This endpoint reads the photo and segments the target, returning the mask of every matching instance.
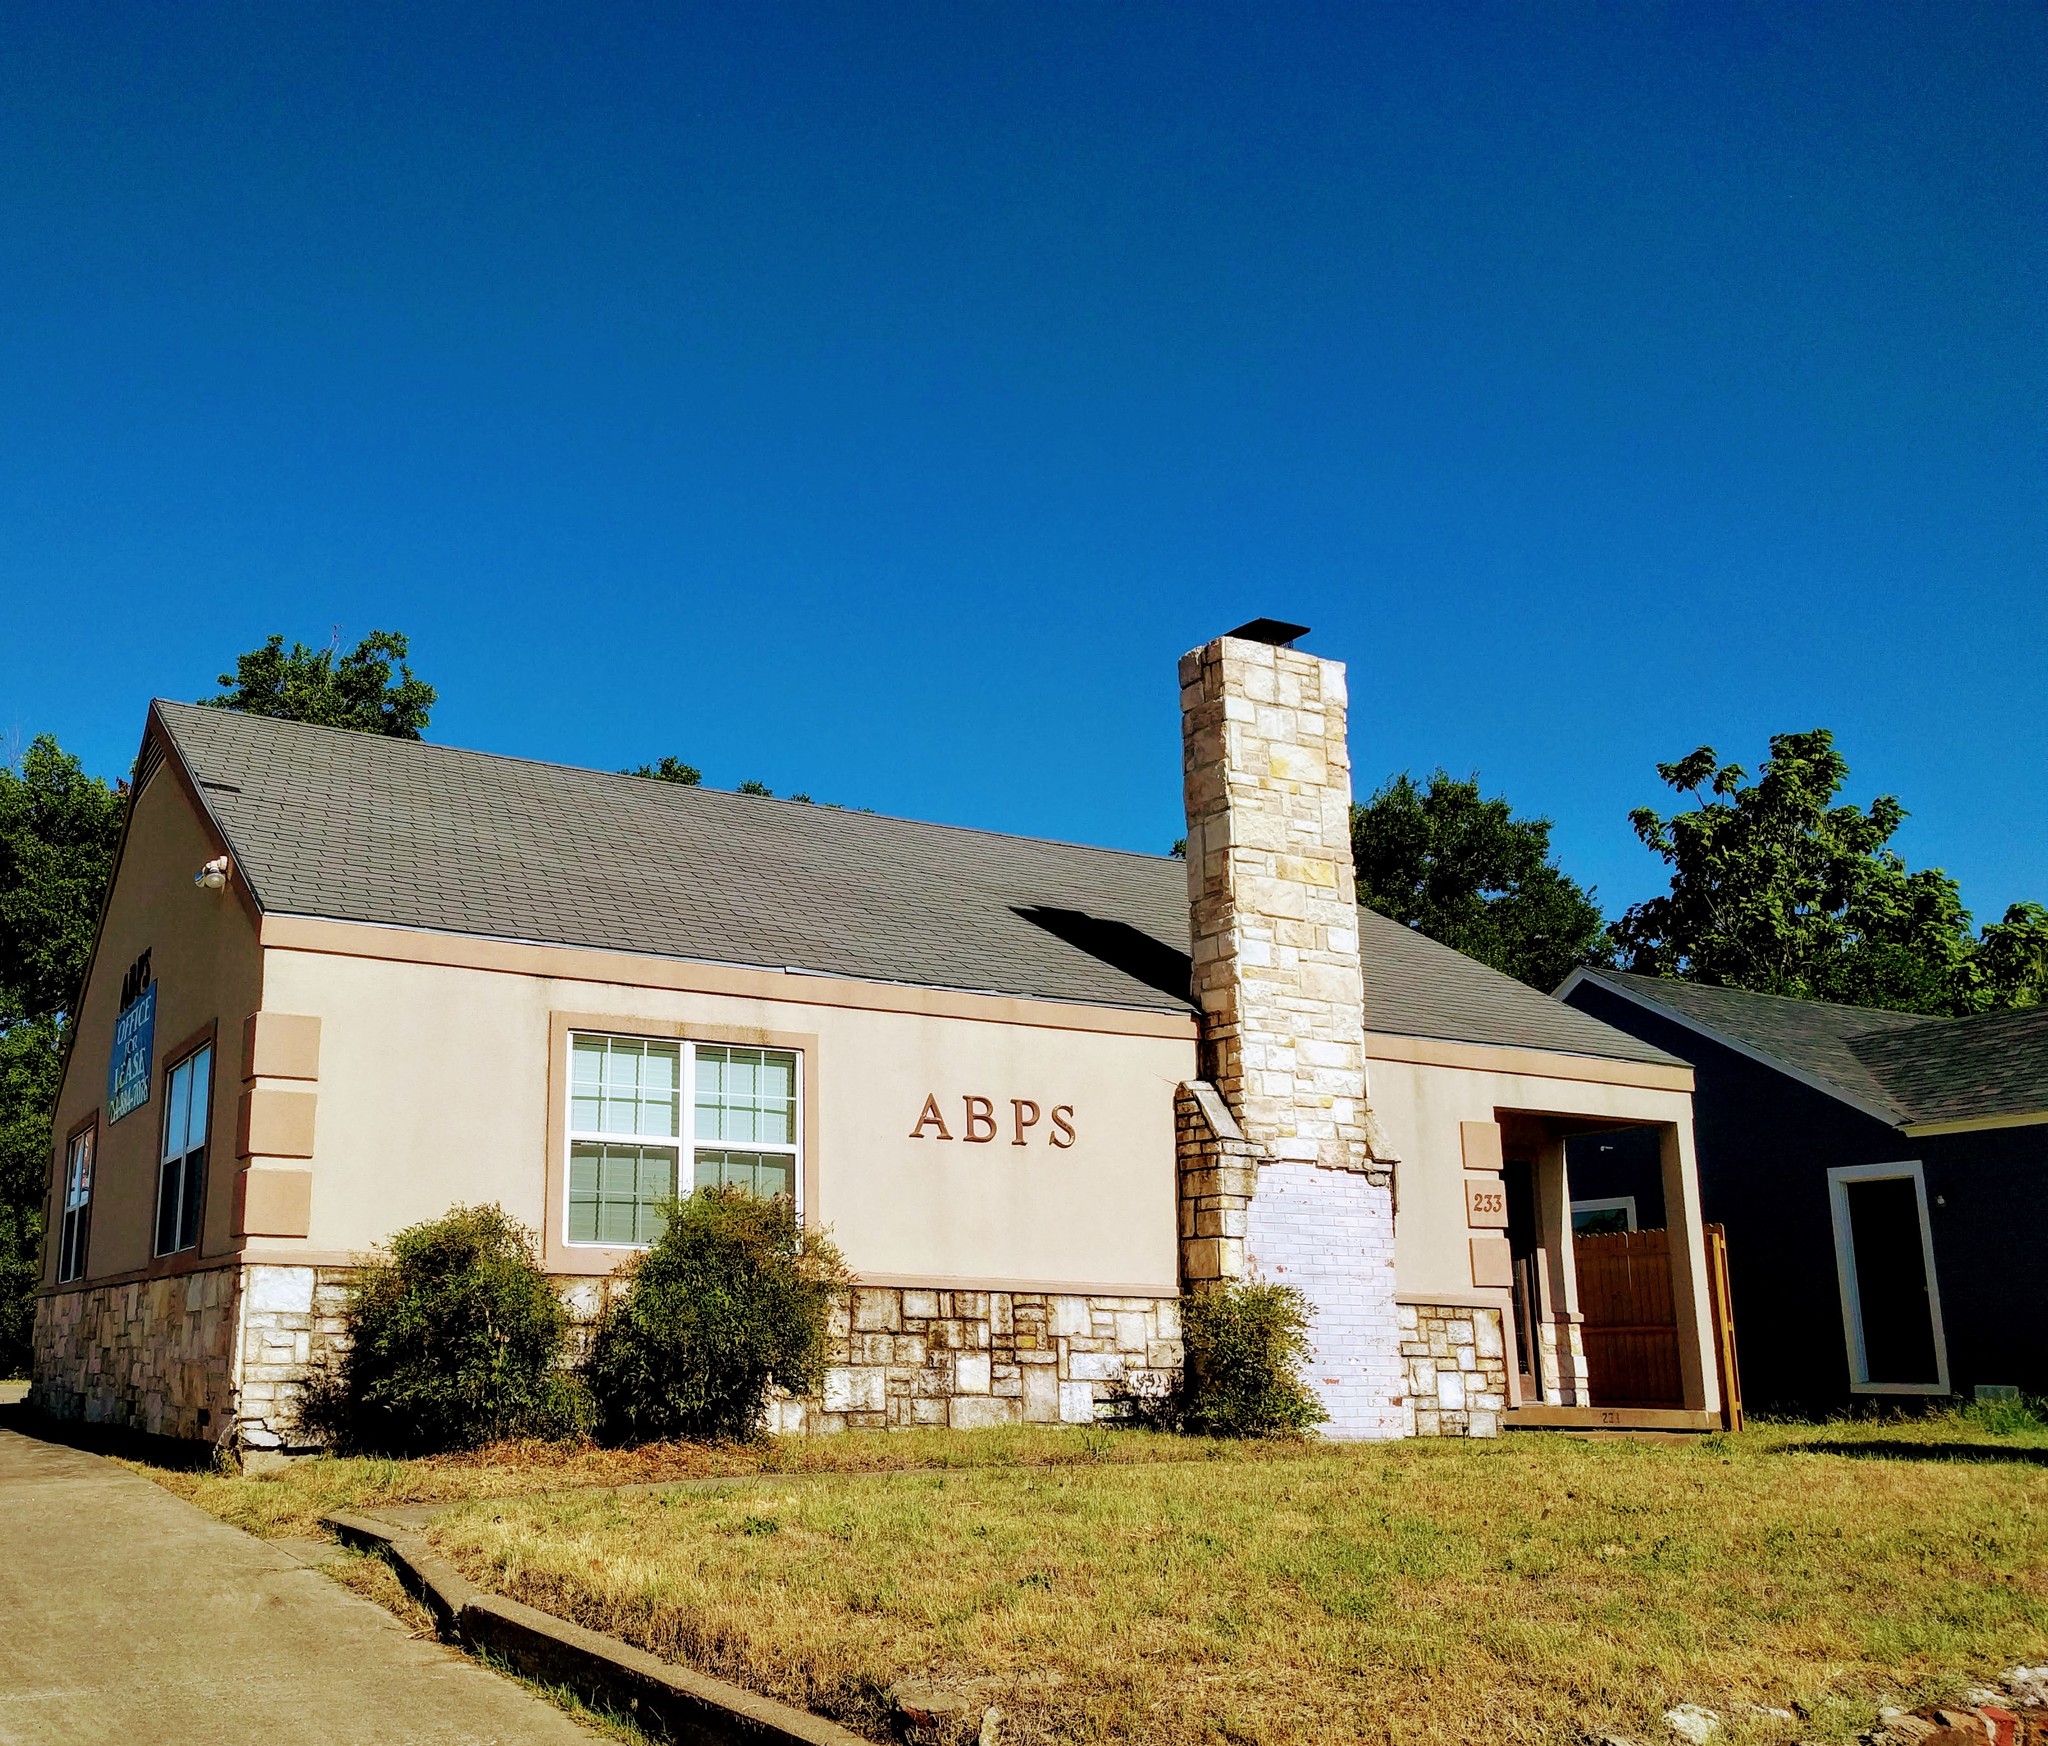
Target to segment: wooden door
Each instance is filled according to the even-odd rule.
[[[1677,1320],[1667,1231],[1650,1230],[1577,1236],[1573,1242],[1591,1403],[1600,1406],[1678,1407],[1684,1404]]]

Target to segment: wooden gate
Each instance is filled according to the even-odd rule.
[[[1576,1236],[1574,1244],[1579,1302],[1591,1400],[1595,1406],[1677,1407],[1685,1404],[1667,1231],[1659,1229]]]

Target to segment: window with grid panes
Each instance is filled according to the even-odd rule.
[[[90,1126],[73,1137],[68,1146],[59,1235],[57,1279],[61,1283],[78,1279],[84,1272],[90,1210],[96,1130]]]
[[[792,1051],[580,1033],[571,1038],[567,1240],[621,1247],[646,1246],[659,1236],[663,1203],[700,1186],[734,1186],[759,1195],[796,1194],[798,1056]]]
[[[165,1112],[160,1158],[155,1243],[155,1254],[164,1255],[196,1247],[199,1240],[207,1145],[212,1049],[210,1043],[167,1070]]]

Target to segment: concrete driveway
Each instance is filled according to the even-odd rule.
[[[0,1746],[412,1746],[591,1746],[594,1736],[518,1685],[435,1643],[415,1639],[388,1613],[272,1546],[233,1529],[108,1461],[0,1427]]]

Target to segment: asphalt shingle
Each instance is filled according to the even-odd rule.
[[[1177,1012],[1190,1011],[1186,869],[1178,860],[918,822],[160,702],[155,713],[201,788],[260,906],[278,912],[938,987]],[[1370,1025],[1386,1032],[1642,1061],[1671,1060],[1654,1048],[1368,910],[1361,913]]]
[[[1846,1098],[1901,1126],[2048,1111],[2048,1007],[1956,1019],[1839,1005],[1603,970],[1587,973],[1588,979],[1680,1017],[1822,1082]]]

